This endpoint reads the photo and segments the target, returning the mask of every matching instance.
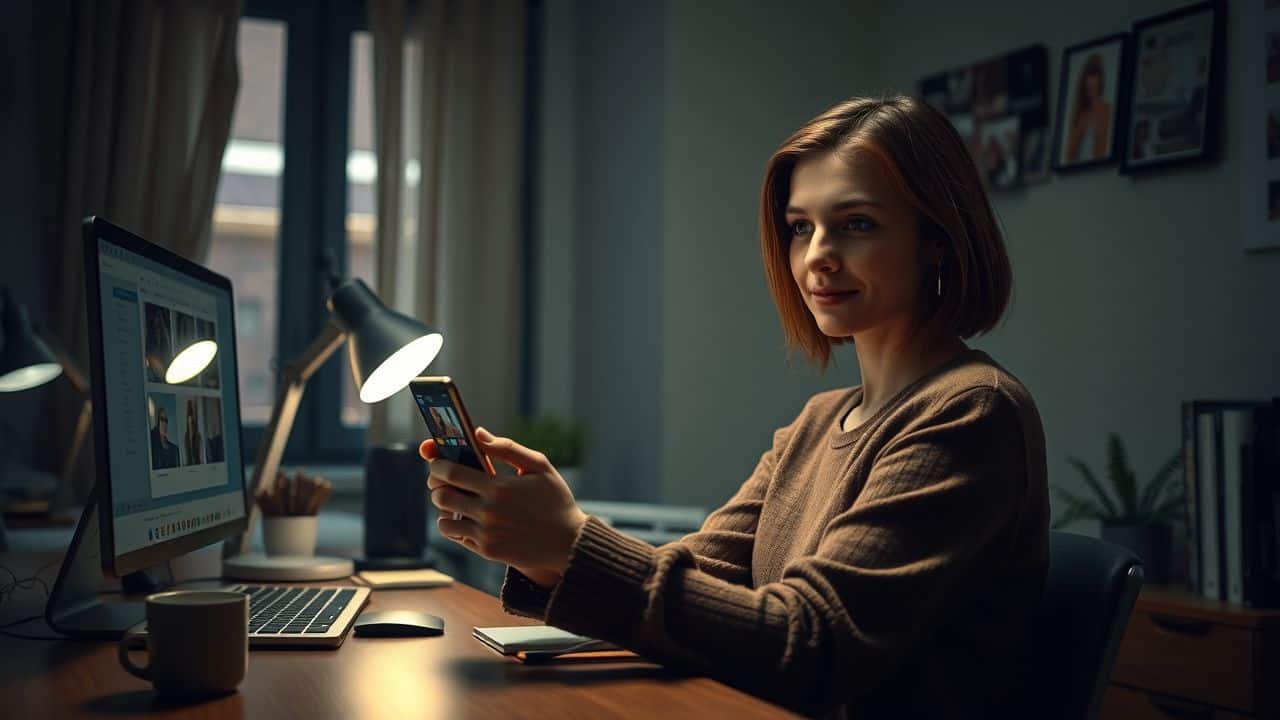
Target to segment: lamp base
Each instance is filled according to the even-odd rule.
[[[223,559],[223,578],[264,582],[297,582],[344,579],[352,575],[354,571],[354,563],[348,558],[317,556],[270,556],[254,553]]]

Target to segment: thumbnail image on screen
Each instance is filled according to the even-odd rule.
[[[429,406],[427,410],[430,421],[432,434],[438,445],[457,446],[468,446],[462,426],[454,409],[449,406]]]
[[[176,396],[171,393],[150,393],[148,399],[148,407],[150,419],[150,449],[152,470],[158,470],[178,467],[182,465],[179,447],[173,440],[172,430],[176,416]]]
[[[215,397],[201,397],[201,401],[205,434],[205,462],[210,463],[224,462],[225,456],[221,400]]]
[[[145,326],[145,346],[144,361],[147,381],[159,383],[164,382],[165,373],[173,357],[172,328],[169,308],[146,302],[144,306]]]

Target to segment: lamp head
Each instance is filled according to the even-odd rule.
[[[443,336],[426,325],[386,307],[361,279],[351,279],[338,286],[329,299],[328,307],[336,324],[348,335],[350,363],[360,398],[364,403],[373,403],[385,399],[406,386],[433,361],[443,344]]]
[[[13,300],[7,287],[0,291],[3,304],[3,328],[4,344],[0,354],[0,392],[13,392],[36,387],[52,380],[62,373],[62,368],[52,351],[33,331],[26,308]]]

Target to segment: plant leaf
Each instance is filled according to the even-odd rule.
[[[1128,519],[1135,519],[1138,514],[1136,479],[1128,460],[1123,443],[1117,434],[1111,433],[1108,437],[1108,447],[1107,451],[1110,480],[1115,488],[1124,511],[1124,517]]]
[[[1105,510],[1107,517],[1115,517],[1119,515],[1115,505],[1109,495],[1098,481],[1092,470],[1080,459],[1073,457],[1068,457],[1068,462],[1082,475],[1085,482],[1094,493]]]
[[[1183,492],[1169,497],[1154,510],[1151,516],[1153,519],[1171,523],[1175,523],[1179,524],[1186,521]]]
[[[1174,477],[1174,473],[1181,465],[1181,453],[1176,453],[1162,464],[1144,490],[1139,506],[1141,516],[1149,516],[1154,514],[1161,496],[1167,487],[1170,479]]]
[[[1090,519],[1103,520],[1103,515],[1100,507],[1091,499],[1075,497],[1063,489],[1055,487],[1058,497],[1063,500],[1066,508],[1057,521],[1052,524],[1055,529],[1069,525],[1080,519]]]

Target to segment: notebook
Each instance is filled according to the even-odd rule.
[[[505,655],[510,655],[529,650],[563,650],[588,642],[593,642],[593,638],[577,635],[554,627],[544,626],[479,627],[473,628],[473,636],[493,649]],[[616,649],[615,645],[604,643],[592,644],[592,649]]]
[[[418,588],[426,588],[447,586],[453,583],[453,577],[433,569],[416,569],[414,570],[394,570],[386,571],[364,570],[356,575],[355,579],[375,589]]]

